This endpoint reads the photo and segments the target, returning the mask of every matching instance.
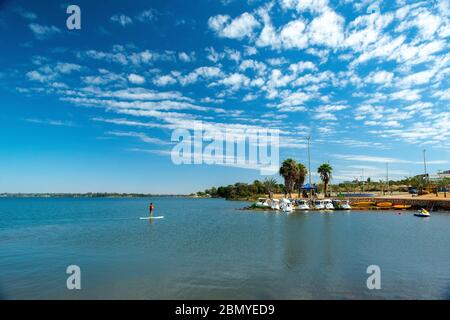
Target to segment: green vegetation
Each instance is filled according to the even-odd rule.
[[[298,192],[299,197],[301,193],[301,188],[303,187],[308,171],[304,165],[300,163],[298,163],[298,172],[297,176],[296,183],[295,187]]]
[[[284,160],[279,170],[279,175],[284,179],[284,184],[279,184],[275,178],[267,178],[263,181],[257,180],[250,184],[246,183],[237,183],[233,185],[212,188],[203,192],[198,192],[195,196],[202,197],[209,197],[230,199],[253,200],[259,197],[266,196],[270,198],[275,194],[284,194],[292,198],[292,192],[297,191],[300,197],[302,188],[304,185],[308,172],[307,168],[301,163],[296,162],[293,158]],[[331,191],[335,194],[343,193],[380,192],[384,194],[388,192],[408,192],[411,187],[419,191],[427,188],[428,182],[424,177],[418,176],[411,178],[407,178],[396,181],[392,180],[388,182],[381,180],[377,182],[372,180],[369,176],[366,181],[355,180],[332,185],[331,182],[333,171],[332,165],[324,162],[317,170],[322,182],[318,184],[319,190],[323,190],[323,193],[329,196]],[[440,192],[444,192],[445,196],[450,186],[450,179],[444,178],[434,184]]]
[[[275,178],[266,178],[263,183],[264,188],[270,199],[271,198],[272,198],[273,193],[278,190],[279,190],[279,185]]]
[[[270,198],[274,193],[284,193],[285,188],[283,184],[278,184],[275,179],[267,179],[263,182],[256,180],[251,184],[241,183],[237,183],[233,185],[226,186],[222,186],[218,188],[213,188],[206,190],[203,192],[198,192],[196,196],[202,197],[209,196],[214,198],[237,199],[248,200],[252,200],[260,196],[269,195]]]
[[[449,188],[450,190],[450,179],[448,178],[442,178],[438,183],[438,188],[442,191],[444,192],[444,197],[446,198],[447,196],[447,192]]]
[[[299,167],[296,161],[292,159],[289,158],[283,162],[279,170],[279,174],[284,178],[284,184],[289,197],[292,197],[292,193],[296,184],[298,180],[299,172]]]
[[[317,172],[318,172],[322,181],[324,185],[323,192],[326,196],[327,195],[328,185],[332,177],[332,173],[333,169],[329,164],[325,163],[326,164],[323,164],[319,167]]]

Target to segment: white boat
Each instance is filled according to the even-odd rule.
[[[282,198],[280,207],[283,212],[292,212],[293,210],[293,206],[291,201],[287,199],[283,199]]]
[[[420,217],[430,217],[431,215],[427,210],[422,208],[423,209],[418,210],[418,212],[414,214],[415,216]]]
[[[280,201],[278,199],[274,199],[272,200],[271,209],[274,210],[280,210]]]
[[[269,208],[271,207],[270,203],[270,199],[263,198],[259,198],[257,202],[255,204],[256,207],[261,208]]]
[[[349,200],[344,200],[342,201],[341,201],[340,205],[341,209],[346,210],[351,210],[352,208],[350,204]]]
[[[334,206],[335,210],[351,210],[350,202],[347,200],[333,200],[332,202]]]
[[[297,203],[297,209],[300,210],[310,210],[310,208],[307,201],[305,200],[298,200]]]
[[[324,205],[326,210],[333,210],[335,209],[333,204],[332,201],[333,200],[328,199],[324,199],[326,200],[323,200]]]
[[[314,203],[314,208],[317,210],[323,210],[325,209],[325,205],[323,201],[321,200],[315,200]]]

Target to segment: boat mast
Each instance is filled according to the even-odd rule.
[[[389,186],[390,188],[389,183],[389,163],[386,163],[386,173],[387,189],[388,194],[389,192]]]
[[[364,194],[364,183],[365,185],[364,176],[364,167],[362,170],[362,191]]]

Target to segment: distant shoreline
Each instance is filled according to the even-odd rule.
[[[178,197],[182,198],[189,197],[188,195],[179,195],[157,194],[149,194],[127,193],[1,193],[0,198],[144,198],[167,197]]]

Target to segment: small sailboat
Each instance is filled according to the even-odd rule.
[[[414,214],[415,216],[420,217],[430,217],[431,215],[426,209],[422,208],[423,209],[418,210],[418,212]]]

